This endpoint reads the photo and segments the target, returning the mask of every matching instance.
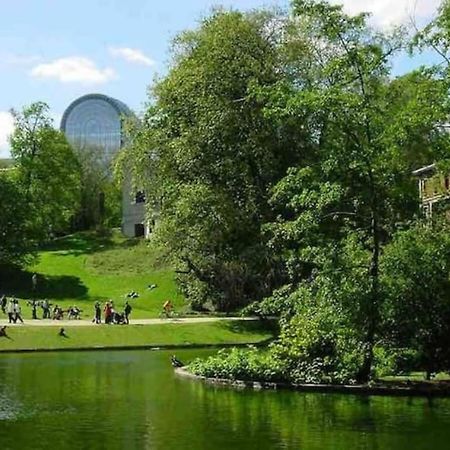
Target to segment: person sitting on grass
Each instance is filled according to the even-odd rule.
[[[59,331],[58,336],[66,338],[68,337],[66,333],[65,334],[65,330],[62,326]]]
[[[7,327],[6,326],[2,326],[0,329],[0,337],[2,337],[9,338],[7,334],[6,329]]]

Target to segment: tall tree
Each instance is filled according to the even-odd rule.
[[[66,231],[79,202],[79,191],[80,185],[79,166],[76,158],[64,135],[53,128],[47,104],[38,102],[24,108],[21,112],[12,110],[15,122],[15,129],[11,137],[11,153],[17,165],[19,180],[23,187],[28,201],[35,211],[35,227],[41,232],[43,239],[54,233]]]
[[[400,222],[410,220],[417,211],[416,191],[410,171],[437,149],[448,150],[448,136],[441,127],[448,115],[446,100],[447,84],[433,76],[433,71],[425,71],[394,82],[389,81],[389,58],[404,46],[400,34],[386,36],[372,30],[367,24],[367,16],[363,14],[352,17],[345,15],[340,6],[332,6],[326,1],[294,0],[294,14],[288,45],[291,49],[286,79],[275,89],[263,89],[260,94],[269,96],[269,114],[281,119],[295,116],[299,126],[305,127],[312,138],[310,154],[315,158],[308,166],[292,168],[287,176],[274,189],[273,203],[280,213],[279,220],[269,227],[273,234],[272,245],[286,256],[293,283],[308,279],[313,280],[333,279],[328,288],[329,301],[348,311],[362,343],[364,357],[358,375],[359,381],[367,381],[370,375],[377,335],[381,321],[380,312],[383,299],[380,287],[380,259],[383,247]],[[347,302],[349,286],[354,286],[355,296],[353,304]],[[421,93],[421,87],[436,101],[431,108],[429,98]],[[419,135],[424,146],[419,149],[414,143]]]
[[[277,55],[270,28],[276,28],[270,15],[246,15],[236,12],[219,12],[201,22],[199,29],[181,34],[175,42],[173,65],[167,76],[155,85],[153,92],[154,101],[144,120],[145,132],[140,131],[133,144],[143,147],[143,158],[131,152],[138,165],[144,160],[143,169],[152,175],[158,188],[155,201],[150,200],[150,204],[158,204],[160,221],[157,234],[176,260],[182,285],[189,298],[200,305],[210,299],[220,309],[230,309],[270,292],[272,278],[270,256],[264,245],[261,232],[261,224],[269,218],[271,213],[268,203],[269,189],[285,170],[287,160],[295,159],[297,148],[286,144],[282,129],[264,116],[263,105],[253,93],[255,87],[273,85],[279,76]]]
[[[27,201],[25,193],[22,187],[17,181],[15,174],[15,169],[0,170],[0,265],[22,265],[30,260],[29,258],[33,251],[35,241],[33,233],[32,220],[33,214]]]

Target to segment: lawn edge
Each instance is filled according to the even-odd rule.
[[[286,390],[304,392],[327,393],[334,393],[355,395],[374,396],[421,397],[450,397],[450,387],[445,387],[403,386],[369,385],[343,385],[321,384],[294,384],[273,382],[236,380],[217,378],[212,378],[196,375],[188,371],[184,366],[180,368],[175,368],[175,374],[183,378],[202,382],[206,384],[237,389],[241,390],[245,389],[260,390]]]

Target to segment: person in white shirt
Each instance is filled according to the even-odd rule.
[[[10,323],[15,323],[14,307],[14,303],[13,299],[10,299],[7,305],[7,311],[9,322]]]
[[[21,323],[25,323],[24,322],[21,316],[21,307],[18,300],[16,299],[14,302],[14,308],[15,318],[15,322],[17,322],[17,320],[20,320]]]

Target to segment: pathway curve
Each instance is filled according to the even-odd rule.
[[[174,318],[164,319],[157,318],[147,319],[134,319],[130,318],[130,325],[150,325],[167,324],[198,323],[203,323],[223,321],[251,321],[258,320],[257,318],[249,317],[187,317],[185,318]],[[89,320],[24,320],[24,323],[10,324],[9,325],[8,320],[0,320],[0,326],[23,327],[31,326],[36,327],[52,327],[91,326],[97,326]]]

